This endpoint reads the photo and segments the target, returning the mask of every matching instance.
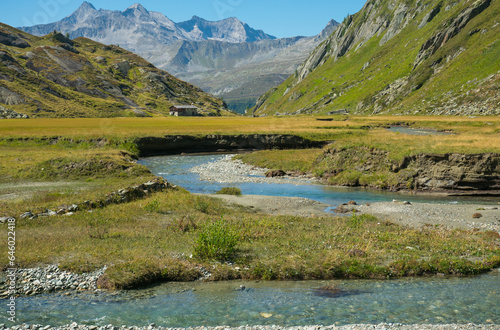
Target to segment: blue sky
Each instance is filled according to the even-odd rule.
[[[234,16],[256,29],[260,29],[269,34],[279,37],[288,37],[300,35],[310,36],[315,35],[321,31],[330,19],[340,22],[349,14],[354,14],[362,8],[366,0],[311,0],[307,1],[281,0],[126,0],[87,0],[95,6],[93,7],[114,10],[124,10],[135,3],[141,3],[147,10],[161,12],[175,22],[181,22],[189,19],[194,15],[213,21]],[[82,4],[83,0],[15,0],[11,1],[2,1],[0,13],[0,22],[16,27],[50,23],[61,19],[71,14]]]

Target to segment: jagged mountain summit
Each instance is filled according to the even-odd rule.
[[[25,31],[40,36],[59,30],[64,34],[69,33],[70,38],[85,37],[109,45],[117,45],[138,54],[158,67],[171,73],[217,96],[224,97],[229,103],[234,102],[254,105],[256,99],[270,88],[277,85],[285,80],[321,41],[328,37],[338,24],[334,21],[329,22],[327,26],[318,36],[285,38],[278,39],[260,30],[255,30],[234,17],[215,22],[211,22],[195,16],[188,21],[176,23],[161,13],[149,11],[138,3],[122,11],[98,10],[90,3],[84,2],[73,14],[55,23],[20,28]]]
[[[84,38],[70,39],[58,32],[38,37],[0,23],[0,116],[20,117],[100,117],[168,115],[170,106],[178,104],[192,104],[198,107],[200,114],[215,115],[229,114],[222,100],[218,99],[156,67],[140,57],[117,46],[109,46]]]
[[[57,22],[29,27],[23,27],[19,29],[35,35],[45,35],[55,30],[70,34],[70,38],[83,37],[89,37],[96,41],[108,44],[119,44],[124,47],[135,46],[134,37],[146,38],[145,42],[152,40],[164,40],[171,43],[180,40],[194,41],[213,40],[234,43],[249,42],[268,39],[275,39],[275,37],[267,34],[260,30],[255,30],[236,18],[229,18],[215,22],[208,21],[196,16],[185,22],[175,23],[166,16],[159,12],[149,11],[140,4],[135,4],[122,11],[115,10],[97,9],[89,2],[84,3],[71,15]],[[120,33],[111,33],[116,30]]]
[[[253,111],[255,115],[283,114],[325,114],[337,112],[347,112],[357,114],[417,114],[462,115],[500,114],[500,2],[493,0],[369,0],[359,12],[346,18],[332,35],[318,47],[288,80],[259,99]]]

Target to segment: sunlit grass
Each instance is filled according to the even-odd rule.
[[[496,236],[489,233],[460,230],[452,231],[438,228],[410,229],[391,224],[370,216],[324,217],[271,216],[253,213],[241,208],[227,207],[219,200],[172,190],[156,194],[146,199],[87,212],[78,212],[72,216],[66,216],[20,220],[16,222],[17,244],[16,259],[19,267],[58,263],[61,267],[76,271],[83,271],[109,265],[108,280],[116,287],[125,287],[143,282],[145,278],[161,278],[160,272],[166,272],[172,276],[172,269],[184,272],[185,280],[194,275],[189,271],[200,265],[211,271],[214,279],[242,278],[253,279],[313,279],[346,277],[365,278],[380,278],[441,273],[452,274],[476,274],[500,264],[500,249],[495,243]],[[239,239],[231,265],[192,257],[196,241],[205,224],[223,219],[227,226],[238,233]],[[8,261],[6,256],[0,256],[0,263],[4,268]],[[154,204],[154,208],[145,207]],[[201,203],[204,207],[197,207]]]
[[[314,117],[270,117],[258,118],[236,117],[151,118],[67,119],[7,120],[0,121],[0,138],[7,139],[32,138],[52,138],[61,137],[69,139],[106,139],[120,143],[126,140],[132,141],[135,137],[191,134],[192,135],[223,134],[233,135],[242,134],[293,134],[317,140],[341,140],[347,143],[363,143],[377,145],[383,145],[385,149],[396,148],[400,145],[407,149],[442,152],[494,152],[500,150],[500,117],[483,117],[479,118],[459,117],[441,117],[433,116],[421,117],[399,116],[363,117],[338,117],[332,121],[319,121]],[[385,130],[388,125],[408,123],[415,128],[431,128],[444,131],[452,131],[453,135],[425,136],[418,136],[399,134]]]

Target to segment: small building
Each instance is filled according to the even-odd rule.
[[[197,116],[198,114],[198,109],[196,106],[190,105],[175,105],[170,108],[170,115],[173,116]]]

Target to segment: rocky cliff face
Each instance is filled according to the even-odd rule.
[[[222,100],[213,97],[205,93],[200,89],[177,79],[136,55],[116,46],[108,46],[83,38],[72,40],[59,33],[52,33],[44,37],[36,37],[15,29],[6,25],[0,24],[0,87],[0,101],[3,117],[79,117],[144,116],[156,114],[168,114],[169,107],[174,104],[196,104],[202,113],[215,115],[226,111]]]
[[[498,42],[500,31],[500,4],[490,0],[465,1],[431,0],[410,1],[394,0],[369,0],[358,14],[347,17],[330,37],[320,45],[299,68],[296,74],[275,90],[269,92],[260,99],[255,110],[255,114],[288,113],[326,113],[344,108],[352,113],[407,113],[456,114],[471,115],[500,113],[500,95],[493,90],[499,85],[500,52]],[[293,93],[301,92],[299,103]]]
[[[148,11],[142,5],[134,5],[123,11],[98,10],[88,2],[84,2],[80,8],[67,18],[55,23],[30,27],[21,27],[24,31],[41,36],[57,30],[69,34],[71,38],[84,37],[109,45],[114,44],[138,54],[158,67],[215,95],[223,97],[227,100],[252,100],[254,105],[256,99],[270,88],[284,81],[321,41],[328,37],[339,23],[332,20],[318,36],[276,39],[260,30],[256,30],[235,18],[230,18],[215,22],[211,22],[195,16],[186,22],[175,23],[161,13]]]

